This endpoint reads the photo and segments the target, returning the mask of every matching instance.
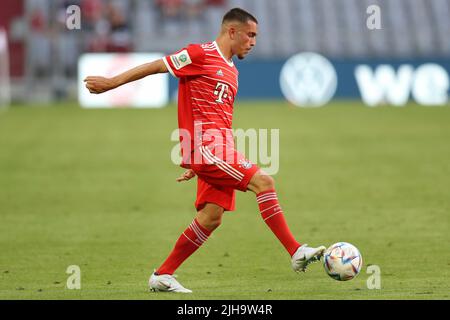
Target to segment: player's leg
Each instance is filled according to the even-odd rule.
[[[233,209],[234,205],[234,190],[230,188],[217,188],[211,185],[199,177],[198,178],[197,198],[195,205],[197,213],[194,219],[187,229],[182,234],[177,241],[172,251],[164,262],[150,278],[149,282],[150,288],[159,291],[184,292],[192,292],[184,288],[173,276],[174,271],[205,242],[213,231],[221,224],[223,214],[225,210]]]
[[[189,226],[178,239],[172,251],[164,262],[150,278],[149,283],[151,289],[158,291],[166,291],[188,293],[193,292],[183,287],[172,275],[178,267],[202,245],[208,238],[212,232],[220,225],[224,211],[222,207],[212,203],[207,203],[202,209],[198,211],[195,218]]]
[[[258,170],[251,178],[247,188],[256,194],[261,215],[263,219],[291,256],[292,260],[292,266],[295,271],[305,271],[306,266],[310,263],[319,260],[325,249],[325,247],[321,246],[317,248],[309,248],[306,244],[302,246],[295,238],[289,228],[281,208],[279,204],[277,194],[275,188],[275,182],[273,178],[265,173],[263,170]]]
[[[294,237],[288,226],[278,201],[277,194],[275,190],[275,182],[273,178],[262,171],[264,170],[259,170],[252,177],[247,187],[256,194],[258,203],[262,218],[279,240],[291,256],[292,256],[301,245]]]
[[[156,270],[156,274],[173,274],[178,267],[192,254],[205,242],[212,232],[214,230],[220,225],[224,209],[213,203],[207,203],[202,209],[198,211],[195,218],[187,228],[181,235],[177,241],[171,253],[161,266]]]

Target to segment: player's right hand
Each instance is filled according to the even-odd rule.
[[[97,76],[89,76],[84,79],[84,80],[86,88],[88,89],[90,93],[99,94],[115,88],[113,81],[109,78]]]

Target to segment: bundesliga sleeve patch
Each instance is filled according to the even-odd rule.
[[[192,62],[187,50],[183,50],[177,54],[170,56],[170,58],[176,70],[178,70],[192,63]]]

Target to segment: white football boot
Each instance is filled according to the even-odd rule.
[[[174,275],[165,274],[161,275],[157,275],[156,276],[154,272],[149,279],[149,286],[151,291],[171,292],[184,293],[192,293],[192,291],[183,287],[180,283],[176,280]]]
[[[295,272],[301,272],[299,271],[305,272],[308,265],[315,262],[319,261],[323,254],[326,249],[323,245],[316,248],[308,247],[308,244],[304,244],[297,249],[297,251],[293,255],[291,259],[292,267]]]

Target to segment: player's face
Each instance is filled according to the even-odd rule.
[[[234,44],[234,54],[240,59],[244,59],[245,57],[251,50],[256,43],[256,38],[258,31],[258,25],[254,22],[249,20],[246,24],[242,24],[237,27],[235,39]]]

